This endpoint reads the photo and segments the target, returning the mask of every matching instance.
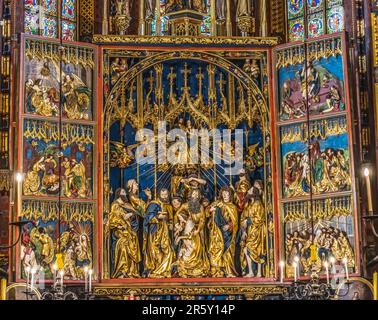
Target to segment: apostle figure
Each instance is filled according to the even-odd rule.
[[[158,200],[151,202],[148,206],[143,226],[144,236],[144,266],[146,275],[151,278],[164,278],[171,277],[172,273],[172,265],[175,256],[172,244],[173,217],[173,208],[170,202],[168,189],[161,189]]]
[[[246,172],[243,168],[239,174],[239,181],[236,183],[235,188],[235,204],[237,205],[239,213],[243,211],[245,204],[245,197],[247,193],[250,189],[251,185],[249,181],[247,172]]]
[[[182,205],[176,214],[180,223],[180,229],[177,237],[175,241],[178,247],[177,270],[180,277],[207,277],[210,266],[206,253],[204,234],[205,220],[205,213],[200,201],[200,193],[198,189],[192,189],[189,195],[188,202]]]
[[[209,253],[213,276],[219,276],[234,277],[238,275],[235,266],[235,259],[236,240],[238,228],[238,214],[237,207],[232,202],[232,189],[228,187],[223,187],[220,192],[220,200],[214,203],[210,210],[213,215],[213,221],[211,224]]]
[[[216,14],[217,20],[219,20],[224,21],[226,18],[226,0],[217,0],[216,3]]]
[[[135,210],[127,201],[126,191],[123,189],[118,189],[116,192],[116,199],[112,204],[109,216],[109,226],[117,239],[114,257],[114,267],[112,275],[112,278],[139,278],[139,264],[142,260],[140,250],[138,236],[139,223]]]
[[[146,0],[145,5],[145,15],[146,19],[153,19],[155,15],[156,5],[156,0]],[[161,0],[157,0],[159,1]]]
[[[253,7],[252,0],[236,0],[237,17],[247,16],[251,16],[253,11]]]
[[[262,187],[260,182],[255,182],[255,183],[248,193],[250,200],[244,210],[241,219],[241,262],[243,273],[246,277],[254,277],[253,267],[252,263],[257,264],[257,277],[262,277],[262,265],[265,261],[266,255],[266,223],[265,210],[261,199],[262,191]]]
[[[145,189],[144,192],[147,197],[147,203],[144,200],[139,197],[139,186],[136,180],[134,179],[130,179],[127,183],[127,188],[128,198],[130,203],[140,216],[144,216],[146,211],[147,204],[151,200],[152,196],[150,189]]]

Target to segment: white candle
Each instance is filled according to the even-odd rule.
[[[300,274],[300,266],[299,262],[300,260],[298,256],[296,256],[295,255],[294,260],[297,266],[297,275],[299,278]]]
[[[329,260],[329,261],[331,265],[331,273],[334,274],[335,274],[335,258],[333,257],[332,256]]]
[[[345,271],[347,281],[349,281],[349,277],[348,266],[348,260],[349,259],[345,258],[343,260]]]
[[[284,261],[280,261],[279,265],[280,267],[280,283],[283,283],[284,275],[284,269],[285,263]]]
[[[372,214],[373,212],[372,197],[371,190],[370,173],[368,168],[365,168],[364,170],[364,174],[366,179],[367,197],[367,207],[368,213]]]
[[[55,288],[57,274],[58,268],[58,267],[56,263],[53,265],[53,285]]]
[[[93,269],[89,270],[89,291],[91,294],[92,288],[92,278],[93,270],[91,270]]]
[[[31,290],[33,290],[34,282],[34,276],[36,272],[37,271],[33,268],[31,271]]]
[[[328,284],[330,283],[329,278],[329,265],[327,261],[325,262],[324,263],[325,270],[326,272],[327,284]]]
[[[60,277],[60,281],[61,287],[63,290],[64,284],[64,272],[62,269],[59,273]]]
[[[298,281],[297,280],[297,263],[295,262],[293,262],[292,267],[293,265],[294,277],[294,282]]]
[[[29,288],[30,274],[31,269],[30,269],[29,265],[26,269],[27,281],[27,291]]]
[[[89,291],[88,290],[88,272],[89,270],[87,266],[84,268],[85,282],[85,292]]]

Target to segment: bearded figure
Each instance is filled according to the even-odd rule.
[[[200,191],[197,189],[193,189],[189,195],[188,202],[182,205],[176,214],[177,220],[181,222],[180,229],[176,232],[177,236],[175,242],[178,248],[177,266],[177,270],[180,277],[207,277],[210,267],[207,255],[206,255],[204,231],[206,218],[205,211],[200,201]]]

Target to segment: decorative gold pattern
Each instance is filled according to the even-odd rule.
[[[343,55],[342,39],[339,37],[337,38],[329,38],[321,40],[317,40],[316,42],[309,42],[308,47],[307,54],[309,62],[310,61],[318,60],[322,58],[327,58],[331,56]],[[277,54],[276,59],[276,68],[278,69],[292,65],[303,63],[305,59],[304,54],[304,47],[296,45],[297,46],[290,47],[284,50],[280,50]]]
[[[8,170],[0,170],[0,191],[9,191],[10,187],[10,174]]]
[[[315,221],[322,220],[330,220],[334,217],[344,217],[348,216],[352,214],[352,200],[350,196],[344,196],[346,197],[331,198],[315,200],[313,208],[314,208],[313,217]],[[292,222],[296,221],[305,220],[309,218],[309,212],[311,212],[311,205],[309,201],[297,201],[295,202],[291,202],[284,204],[285,215],[284,222]]]
[[[138,44],[152,44],[156,45],[167,44],[173,44],[177,45],[181,44],[214,45],[228,45],[239,46],[243,45],[264,46],[273,46],[278,44],[278,38],[274,37],[196,37],[184,36],[180,37],[166,36],[147,36],[143,37],[126,35],[128,36],[112,35],[93,35],[93,42],[100,44],[113,43],[125,43],[137,45]]]
[[[36,221],[41,218],[45,222],[53,221],[58,219],[59,213],[59,204],[55,201],[24,200],[22,206],[22,211],[20,217],[26,220],[31,220]],[[72,202],[63,202],[61,209],[61,220],[66,221],[85,222],[89,221],[94,222],[94,207],[92,203]]]
[[[81,0],[80,3],[80,36],[83,37],[88,37],[93,35],[94,29],[94,18],[95,14],[94,9],[94,4],[95,0]]]
[[[157,287],[150,287],[146,286],[142,287],[133,286],[127,287],[96,287],[94,290],[95,295],[109,297],[116,300],[126,300],[132,291],[136,296],[145,295],[179,295],[184,299],[189,300],[194,299],[196,295],[207,295],[211,294],[216,295],[244,295],[249,300],[257,300],[269,294],[276,294],[278,295],[284,293],[286,289],[282,286],[270,285],[230,285],[217,283],[216,285],[196,286],[184,286],[176,285]]]
[[[71,63],[76,65],[79,64],[85,67],[91,68],[93,69],[95,65],[94,58],[94,53],[92,49],[80,47],[73,46],[65,44],[64,46],[65,50],[63,51],[62,58],[60,56],[59,43],[53,42],[47,40],[45,41],[38,39],[28,38],[25,42],[25,55],[30,59],[47,60],[51,60],[59,64],[61,58],[65,64]]]
[[[348,132],[347,118],[330,118],[332,119],[327,119],[311,122],[310,127],[310,138],[320,138],[324,140],[329,136],[334,135],[339,135]],[[302,123],[302,124],[285,127],[282,127],[281,132],[281,143],[306,142],[308,141],[308,132],[306,123]]]

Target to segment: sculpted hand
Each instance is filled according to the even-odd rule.
[[[148,198],[149,199],[153,198],[152,197],[152,194],[150,189],[148,188],[147,187],[144,191],[144,192]]]
[[[126,215],[125,213],[125,218],[128,219],[130,219],[133,215],[133,213],[127,213]]]
[[[226,226],[223,226],[222,230],[224,231],[228,231],[229,229],[229,225],[224,225]]]
[[[166,218],[167,217],[165,213],[161,213],[158,215],[158,219],[162,220]]]

